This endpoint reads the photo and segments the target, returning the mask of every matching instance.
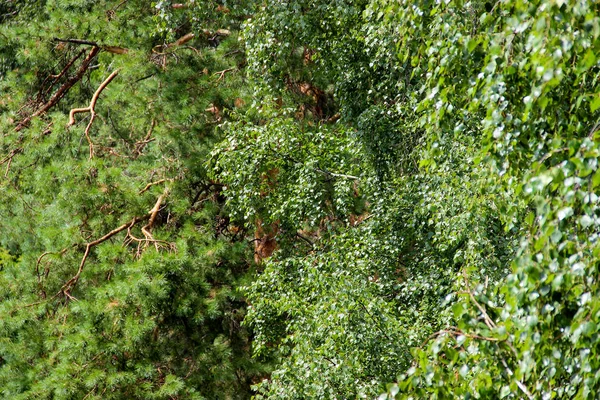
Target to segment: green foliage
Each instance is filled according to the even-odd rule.
[[[597,146],[596,141],[597,119],[593,99],[598,90],[594,43],[599,33],[597,7],[589,2],[559,3],[505,1],[490,7],[485,4],[469,18],[456,19],[465,8],[461,1],[438,6],[423,4],[418,7],[394,7],[387,22],[396,29],[424,39],[429,48],[399,45],[399,53],[422,60],[426,50],[430,62],[421,72],[428,78],[425,92],[430,94],[419,103],[429,124],[436,123],[443,135],[445,123],[451,127],[457,110],[464,110],[469,121],[479,123],[480,137],[476,157],[492,167],[486,186],[503,197],[499,207],[506,230],[523,223],[519,249],[512,263],[512,273],[495,287],[475,286],[465,288],[472,292],[453,306],[456,326],[441,332],[426,346],[416,351],[414,365],[389,392],[404,397],[434,397],[589,398],[597,394],[596,367],[593,362],[596,345],[594,302],[597,290],[594,188]],[[474,54],[460,63],[452,62],[462,54]]]
[[[292,232],[302,227],[309,229],[317,228],[324,218],[347,220],[351,213],[360,214],[362,199],[358,189],[358,181],[369,177],[361,177],[361,155],[356,143],[350,137],[344,126],[314,126],[298,123],[291,117],[293,110],[274,110],[267,105],[263,105],[255,111],[260,120],[257,126],[244,119],[223,125],[227,138],[213,150],[212,168],[222,183],[226,185],[223,191],[226,196],[231,214],[246,223],[255,223],[259,219],[266,223],[278,222],[284,227],[295,228]]]
[[[158,2],[25,1],[0,3],[0,162],[4,169],[0,190],[0,391],[7,398],[240,398],[254,394],[256,398],[591,398],[598,395],[598,187],[600,9],[591,1],[425,1],[349,0]],[[87,106],[101,83],[118,68],[120,74],[101,91],[88,133],[89,113],[76,113],[77,122],[66,127],[70,109]],[[54,38],[94,41],[101,50],[88,67],[81,66],[91,46]],[[64,99],[52,103],[63,87]],[[50,101],[51,107],[32,117]]]
[[[157,9],[144,1],[109,2],[51,1],[8,7],[9,16],[3,16],[0,49],[0,107],[2,179],[0,183],[0,247],[7,250],[0,255],[0,391],[2,398],[99,398],[171,399],[176,398],[248,398],[251,380],[264,369],[250,358],[250,333],[240,325],[245,315],[245,302],[237,289],[250,269],[250,254],[246,243],[226,235],[218,226],[224,216],[218,190],[207,178],[203,163],[218,135],[214,128],[236,99],[247,97],[236,65],[244,59],[234,34],[224,36],[216,49],[189,23],[173,33],[175,40],[191,31],[197,38],[182,45],[173,45],[171,36],[156,31]],[[86,131],[90,113],[75,113],[76,124],[66,127],[70,109],[87,106],[101,83],[118,68],[119,74],[100,94],[95,107],[96,116],[88,134],[94,150],[91,158]],[[81,62],[93,47],[52,38],[94,41],[103,49],[86,70]],[[66,95],[46,112],[18,126],[65,87]],[[207,18],[197,24],[212,32],[222,28],[220,21]],[[220,80],[220,71],[235,67]]]
[[[377,369],[364,354],[378,355],[398,354],[394,370],[413,364],[388,393],[409,398],[436,397],[590,397],[596,393],[594,300],[596,296],[595,219],[596,122],[598,9],[592,2],[389,2],[305,2],[266,4],[249,22],[245,31],[250,71],[265,104],[270,93],[293,105],[290,82],[306,81],[334,93],[347,140],[361,144],[362,159],[359,188],[369,217],[358,224],[337,224],[332,236],[318,231],[308,249],[284,243],[247,292],[253,306],[248,321],[257,332],[257,350],[280,352],[284,360],[269,381],[258,387],[263,395],[279,397],[350,397],[373,394],[378,383],[387,381],[391,370]],[[279,207],[308,199],[316,179],[307,184],[287,174],[261,191],[245,192],[238,188],[259,187],[264,181],[237,173],[229,202],[240,210],[287,221],[293,216],[295,230],[314,225],[307,212],[294,213]],[[347,343],[361,334],[365,321],[345,324],[334,310],[356,310],[356,301],[373,306],[382,324],[373,321],[372,330],[382,327],[385,334]],[[229,126],[228,136],[245,139],[244,149],[263,135],[265,123],[256,118],[252,126]],[[242,163],[262,172],[282,163],[276,156],[260,150]],[[384,249],[387,242],[394,251],[389,259],[376,256],[345,258],[354,249]],[[341,157],[345,150],[330,148],[326,158]],[[276,141],[282,143],[293,128],[291,121]],[[402,270],[401,281],[383,272]],[[372,290],[369,277],[384,289]],[[231,178],[225,167],[217,176]],[[312,207],[319,209],[318,195]]]
[[[246,288],[251,307],[247,321],[256,332],[255,347],[259,355],[276,354],[282,361],[269,379],[257,387],[261,396],[281,398],[375,397],[384,385],[408,367],[412,359],[410,348],[419,346],[428,336],[454,322],[451,306],[455,303],[465,270],[470,279],[493,284],[503,279],[516,244],[516,228],[506,232],[497,211],[510,196],[500,191],[488,192],[491,168],[474,160],[479,148],[477,125],[463,115],[448,117],[461,122],[446,135],[441,129],[447,125],[431,124],[421,103],[432,104],[424,90],[406,93],[406,89],[426,86],[431,81],[397,57],[396,43],[388,39],[391,33],[371,5],[356,2],[346,3],[301,2],[292,4],[279,3],[264,7],[245,28],[251,77],[255,79],[261,101],[243,122],[224,126],[228,139],[219,146],[213,156],[215,178],[225,183],[230,209],[241,221],[277,223],[279,250],[266,264],[255,283]],[[343,119],[335,123],[310,115],[291,120],[285,106],[302,108],[289,83],[301,81],[332,90]],[[310,62],[298,60],[308,49],[313,54]],[[323,184],[335,185],[333,192]]]

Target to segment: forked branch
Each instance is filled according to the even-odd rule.
[[[63,285],[58,293],[53,297],[56,297],[62,294],[71,299],[70,291],[77,283],[82,273],[92,248],[108,240],[120,232],[127,230],[127,240],[134,240],[141,243],[145,243],[145,248],[150,242],[154,244],[157,250],[159,250],[159,245],[168,247],[172,249],[175,246],[166,242],[154,239],[150,231],[153,227],[163,202],[169,191],[167,187],[157,200],[154,206],[149,212],[148,223],[141,228],[142,232],[144,233],[145,239],[138,239],[131,235],[131,228],[146,217],[134,217],[131,221],[120,226],[114,229],[98,239],[86,243],[84,254],[81,260],[76,274]],[[38,260],[38,265],[42,258],[51,253],[43,253]]]
[[[142,219],[137,217],[130,222],[122,225],[114,229],[108,233],[101,237],[93,241],[87,243],[84,254],[79,266],[77,273],[68,281],[64,284],[58,294],[62,293],[68,295],[71,289],[78,281],[86,263],[88,257],[91,249],[96,246],[106,241],[115,235],[129,228],[134,225]]]
[[[89,145],[89,158],[92,159],[94,152],[93,147],[93,143],[90,137],[89,133],[94,120],[96,116],[95,107],[98,99],[101,93],[106,87],[118,74],[119,70],[117,69],[110,74],[101,84],[96,91],[93,96],[88,107],[79,108],[75,108],[70,111],[69,116],[69,122],[67,128],[75,124],[75,114],[79,113],[88,112],[90,113],[90,120],[85,130],[85,135]]]

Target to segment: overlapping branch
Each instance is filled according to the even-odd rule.
[[[159,242],[155,240],[151,233],[153,227],[157,216],[161,208],[163,202],[169,192],[169,188],[165,188],[164,192],[158,198],[154,206],[150,212],[150,217],[147,224],[142,227],[141,230],[144,235],[146,239],[146,244],[151,242],[155,244],[156,250],[159,250]]]

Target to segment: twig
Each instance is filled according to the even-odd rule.
[[[497,342],[501,340],[497,338],[483,337],[485,336],[470,334],[466,333],[455,327],[449,327],[449,328],[438,331],[432,334],[423,342],[419,348],[423,348],[430,340],[436,337],[440,336],[444,334],[450,334],[455,336],[459,336],[461,335],[472,339],[485,340],[483,341]]]
[[[97,43],[97,42],[85,40],[77,39],[65,39],[55,38],[52,40],[59,42],[69,43],[81,45],[87,45],[101,48],[103,50],[116,54],[124,54],[128,53],[128,49],[117,46],[102,45]]]
[[[66,43],[70,43],[82,45],[88,45],[97,47],[101,47],[99,44],[93,41],[84,40],[78,39],[67,39],[53,38],[53,41]]]
[[[242,52],[242,50],[241,49],[237,49],[229,52],[224,55],[225,57]]]
[[[531,400],[535,399],[534,398],[527,388],[521,381],[517,380],[515,380],[516,383],[520,390]]]
[[[389,343],[393,343],[392,339],[391,339],[383,329],[380,324],[381,324],[381,321],[376,320],[374,316],[373,315],[360,300],[357,300],[357,303],[362,307],[366,314],[370,317],[374,324],[383,336],[387,339]]]
[[[346,174],[342,174],[330,172],[326,170],[323,170],[319,168],[315,168],[315,170],[319,172],[333,177],[349,179],[354,180],[360,180],[360,178],[356,176]]]
[[[53,84],[57,82],[70,68],[78,58],[82,56],[85,52],[85,50],[81,50],[78,54],[69,61],[61,71],[59,74],[55,75],[50,75],[50,76],[53,80],[49,89],[51,88]]]
[[[463,269],[463,275],[468,294],[473,302],[482,314],[484,318],[484,321],[488,327],[488,328],[492,329],[496,328],[496,325],[489,316],[486,311],[483,307],[475,298],[471,290],[470,289],[468,279],[466,274],[466,270]]]
[[[463,269],[463,275],[468,294],[473,302],[482,314],[485,322],[489,329],[493,329],[497,326],[489,316],[483,307],[475,298],[473,294],[470,289],[466,273],[466,270]],[[534,398],[525,385],[520,381],[515,379],[515,381],[520,390],[530,399]],[[501,359],[509,376],[512,376],[513,374],[512,370],[511,370],[503,357]],[[518,356],[516,350],[512,344],[508,340],[504,343],[506,343],[516,357]]]
[[[218,82],[222,80],[223,80],[226,73],[229,72],[236,70],[235,66],[231,68],[225,69],[221,71],[219,71],[213,74],[214,75],[219,75],[219,78],[215,81]]]
[[[71,87],[83,77],[93,59],[99,53],[100,47],[94,46],[83,61],[75,75],[68,79],[47,102],[31,115],[25,118],[17,124],[15,131],[19,131],[29,124],[32,119],[43,114],[59,102],[66,94]]]
[[[535,398],[534,397],[523,383],[519,380],[515,379],[515,382],[519,388],[528,398],[528,399],[532,400]],[[509,377],[511,377],[515,374],[513,372],[508,365],[505,359],[501,356],[500,358],[503,365]]]
[[[600,121],[599,119],[593,127],[588,134],[588,138],[591,139],[596,131],[600,128]]]
[[[148,183],[139,193],[139,194],[143,194],[145,192],[151,187],[155,185],[157,185],[166,181],[166,179],[160,179],[160,180],[153,182]]]
[[[296,236],[308,243],[312,249],[314,247],[314,243],[311,240],[297,232],[296,231]]]
[[[540,166],[549,158],[553,155],[560,152],[567,151],[570,149],[567,147],[562,147],[564,148],[554,149],[550,151],[541,158],[538,163]]]
[[[147,143],[148,143],[155,140],[150,138],[153,132],[153,130],[156,124],[156,120],[152,119],[151,125],[146,135],[142,141],[139,141],[135,143],[135,149],[136,155],[134,155],[134,159],[140,156],[143,150]]]
[[[69,116],[69,122],[67,126],[68,127],[72,126],[75,122],[75,114],[78,113],[89,112],[91,116],[90,120],[85,130],[85,135],[88,141],[89,145],[89,158],[92,159],[94,154],[93,147],[93,143],[89,135],[89,131],[96,116],[95,108],[98,98],[101,93],[106,87],[118,74],[119,70],[117,69],[110,74],[101,84],[96,91],[93,96],[88,107],[71,109]]]
[[[359,177],[353,175],[345,174],[334,173],[317,167],[312,167],[313,170],[322,174],[327,175],[332,177],[349,179],[353,180],[360,181]],[[280,156],[285,159],[289,160],[299,165],[303,165],[303,163],[288,155],[283,153],[281,153],[269,146],[269,149],[274,153]]]
[[[43,297],[47,297],[45,292],[42,288],[41,277],[39,271],[39,267],[42,260],[42,259],[48,255],[53,254],[62,255],[70,248],[68,247],[65,248],[58,252],[47,251],[42,254],[37,258],[35,268],[35,272],[37,277],[38,283],[38,285],[42,291]]]
[[[135,83],[137,83],[144,80],[148,79],[156,75],[156,73],[152,73],[136,80]]]
[[[23,149],[20,147],[12,150],[9,155],[4,158],[4,159],[0,160],[0,165],[7,163],[7,164],[4,176],[7,179],[8,175],[12,161],[15,155],[21,153]]]
[[[122,1],[116,6],[111,10],[114,11],[115,11],[128,1],[129,0],[124,0]]]
[[[5,162],[5,160],[7,160],[7,164],[4,176],[6,179],[8,176],[8,175],[12,161],[15,155],[21,152],[22,150],[22,148],[16,148],[18,149],[13,149],[9,155],[3,160],[0,163],[1,164]]]

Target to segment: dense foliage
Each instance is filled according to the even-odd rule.
[[[599,394],[598,194],[600,10],[594,1],[435,1],[342,0],[159,2],[129,1],[5,1],[0,4],[0,162],[3,168],[0,189],[0,393],[7,398],[377,398],[593,398]]]
[[[237,39],[229,30],[218,34],[218,29],[239,29],[240,14],[229,14],[226,20],[217,8],[192,24],[188,9],[169,9],[162,15],[146,1],[51,1],[3,2],[0,85],[2,168],[0,242],[4,249],[0,277],[0,390],[3,398],[248,398],[252,381],[264,372],[250,357],[249,334],[241,325],[246,308],[237,288],[251,268],[246,241],[229,233],[219,186],[207,178],[203,165],[216,139],[215,129],[226,107],[233,107],[234,99],[245,97],[237,65],[244,62]],[[88,106],[97,90],[115,70],[119,72],[100,93],[95,104],[96,117],[90,123],[90,113],[75,113],[75,124],[68,124],[70,109]],[[42,115],[31,117],[63,91],[65,95]],[[175,41],[191,33],[196,35],[185,43]],[[93,42],[80,44],[69,39]]]

